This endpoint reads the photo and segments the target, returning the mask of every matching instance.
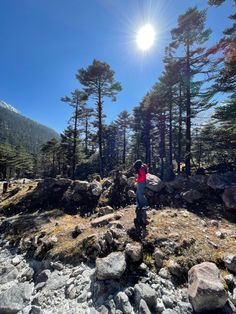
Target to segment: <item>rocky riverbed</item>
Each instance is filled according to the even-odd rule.
[[[72,266],[68,264],[63,264],[59,262],[37,261],[26,254],[17,254],[17,249],[11,247],[7,241],[1,239],[0,264],[0,313],[16,313],[20,314],[37,313],[53,314],[86,313],[112,313],[116,314],[127,313],[161,313],[165,314],[178,313],[192,313],[192,308],[188,300],[187,288],[180,288],[176,289],[167,270],[163,268],[158,275],[150,271],[146,265],[142,263],[138,268],[131,273],[127,272],[125,258],[122,262],[122,253],[117,253],[121,256],[110,256],[109,262],[111,266],[109,270],[106,263],[100,259],[100,264],[105,265],[105,268],[98,265],[88,265],[81,263],[77,266]],[[124,272],[126,272],[125,276],[121,278]]]

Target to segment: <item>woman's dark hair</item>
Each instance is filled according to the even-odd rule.
[[[142,166],[143,162],[140,160],[136,160],[133,166],[136,172],[138,172],[138,171]]]

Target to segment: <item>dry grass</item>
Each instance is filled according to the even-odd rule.
[[[211,219],[196,212],[190,212],[185,209],[164,208],[161,210],[148,210],[149,224],[147,229],[148,233],[146,241],[154,243],[156,238],[167,238],[173,240],[180,249],[178,254],[166,256],[166,262],[170,259],[176,260],[186,271],[195,264],[204,261],[214,261],[219,267],[223,267],[222,261],[224,252],[228,252],[236,254],[236,236],[235,223],[223,218],[219,219],[219,228],[212,224]],[[53,211],[37,214],[18,216],[15,220],[16,227],[20,232],[16,235],[20,238],[25,237],[31,237],[45,233],[47,237],[54,235],[58,240],[50,252],[50,256],[54,257],[58,257],[66,256],[69,260],[80,254],[81,243],[85,237],[94,234],[100,237],[109,229],[108,225],[101,228],[91,228],[90,221],[94,218],[67,215],[56,209]],[[135,206],[132,205],[120,210],[124,214],[119,221],[124,227],[127,230],[134,226],[133,222],[135,215]],[[37,185],[38,183],[22,185],[21,191],[11,198],[2,201],[0,205],[14,204],[20,201],[26,194],[31,192]],[[84,227],[85,231],[76,238],[72,239],[72,233],[76,226]],[[144,261],[153,268],[153,260],[152,256],[148,254],[144,255]],[[216,234],[217,231],[221,231],[226,234],[225,239],[220,239]],[[194,238],[194,244],[186,248],[182,247],[183,242],[191,243]],[[29,191],[29,185],[34,186]]]

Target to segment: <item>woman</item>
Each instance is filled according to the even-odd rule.
[[[141,160],[137,160],[134,164],[134,168],[136,172],[136,200],[137,204],[136,211],[136,218],[134,222],[135,224],[136,229],[140,228],[141,227],[146,226],[147,222],[146,215],[146,210],[149,206],[146,198],[144,192],[145,194],[146,181],[147,167]]]

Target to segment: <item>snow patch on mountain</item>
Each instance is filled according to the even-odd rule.
[[[2,107],[9,110],[19,114],[20,112],[15,108],[9,104],[8,104],[5,102],[1,100],[0,101],[0,107]]]

